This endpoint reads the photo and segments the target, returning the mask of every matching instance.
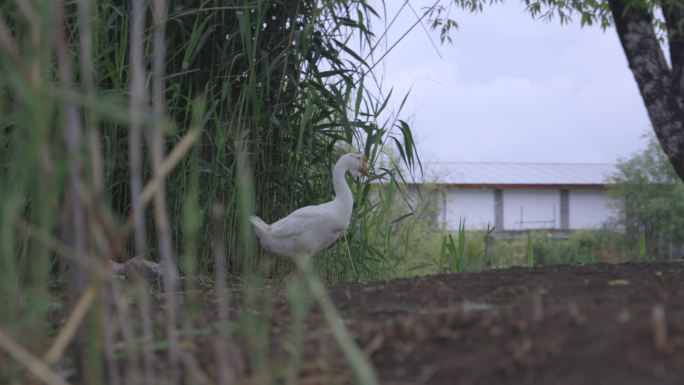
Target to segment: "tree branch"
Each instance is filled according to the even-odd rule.
[[[668,66],[653,27],[653,17],[649,9],[630,0],[608,0],[617,31],[631,70],[636,80],[656,135],[660,143],[680,178],[684,179],[684,112],[678,86],[674,81],[673,73]]]
[[[684,5],[679,1],[667,1],[662,5],[662,9],[667,28],[669,49],[672,66],[672,71],[674,79],[673,85],[678,88],[678,93],[680,97],[684,94],[684,78],[683,74],[684,68],[684,24]]]

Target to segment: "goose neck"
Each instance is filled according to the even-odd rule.
[[[350,211],[353,204],[353,199],[351,190],[347,184],[345,176],[347,169],[342,165],[338,163],[335,166],[333,170],[333,185],[335,193],[335,201],[339,204],[346,206],[344,207],[349,206]]]

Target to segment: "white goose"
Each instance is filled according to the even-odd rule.
[[[355,177],[361,174],[368,177],[368,171],[365,156],[351,153],[341,156],[333,169],[333,184],[335,192],[335,200],[314,206],[307,206],[296,210],[287,216],[269,225],[257,216],[251,216],[250,220],[255,228],[255,232],[264,248],[269,251],[290,261],[299,256],[310,257],[315,253],[331,244],[348,228],[353,208],[353,198],[352,193],[344,178],[347,170]]]

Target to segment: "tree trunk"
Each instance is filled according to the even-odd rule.
[[[664,10],[666,22],[670,35],[670,55],[674,70],[669,68],[654,29],[652,12],[643,3],[626,0],[608,0],[619,38],[627,58],[629,66],[635,77],[657,138],[679,177],[684,181],[684,109],[682,103],[682,75],[684,59],[681,33],[677,34],[682,14],[675,6]]]

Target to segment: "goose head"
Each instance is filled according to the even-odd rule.
[[[368,177],[369,175],[368,169],[366,165],[366,156],[359,154],[349,153],[341,157],[338,161],[338,165],[342,166],[345,170],[349,171],[352,176],[357,177],[359,174]]]

